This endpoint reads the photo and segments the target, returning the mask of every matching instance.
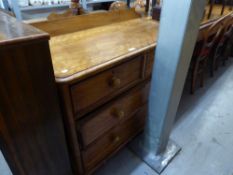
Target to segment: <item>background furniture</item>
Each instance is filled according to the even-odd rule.
[[[228,42],[232,33],[231,34],[232,30],[233,18],[232,19],[231,14],[229,14],[219,19],[219,24],[220,22],[222,26],[222,30],[220,34],[219,33],[219,37],[217,40],[215,48],[213,51],[211,61],[212,59],[211,71],[213,77],[214,70],[215,72],[218,68],[220,61],[224,65],[227,58],[227,57],[225,54]]]
[[[221,10],[220,15],[223,15],[225,10],[226,5],[229,5],[230,9],[231,10],[232,10],[233,2],[232,0],[222,0],[220,3],[222,7]],[[213,9],[216,3],[216,0],[209,0],[209,5],[210,7],[209,8],[208,17],[207,17],[209,20],[212,14]]]
[[[126,10],[128,8],[126,2],[121,1],[118,1],[114,2],[111,4],[109,9],[110,11],[115,10]]]
[[[206,70],[207,68],[208,70],[207,64],[209,60],[214,61],[211,59],[213,55],[211,55],[216,47],[216,42],[218,41],[219,37],[222,32],[223,28],[221,21],[217,20],[206,25],[201,26],[200,29],[196,46],[194,50],[191,66],[191,88],[190,90],[191,94],[194,94],[197,80],[200,79],[200,87],[204,87],[204,78]],[[210,66],[211,76],[213,76],[213,74],[212,65]],[[213,64],[215,63],[210,63]]]
[[[55,84],[50,52],[48,43],[49,35],[34,28],[18,21],[14,18],[0,11],[0,102],[0,148],[9,165],[12,172],[15,175],[71,175],[72,173],[69,160],[66,139],[64,133],[64,128],[58,98],[57,90]]]
[[[191,79],[191,83],[190,94],[194,94],[196,86],[197,80],[200,80],[200,86],[203,87],[204,85],[204,77],[206,72],[209,71],[211,76],[213,76],[218,67],[218,63],[221,61],[225,62],[225,61],[228,57],[229,53],[225,55],[230,41],[230,37],[232,33],[232,26],[233,22],[232,13],[217,19],[211,20],[202,24],[200,27],[200,29],[196,45],[194,50],[193,55],[192,61],[190,67]]]

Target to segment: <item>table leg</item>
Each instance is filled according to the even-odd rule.
[[[149,6],[150,0],[146,0],[146,7],[145,10],[147,14],[149,10]]]
[[[221,15],[225,14],[224,13],[225,8],[226,4],[226,0],[223,0],[222,2],[222,6]]]
[[[130,0],[127,0],[127,5],[129,9],[130,7]]]
[[[210,19],[212,12],[215,0],[214,2],[214,0],[210,0],[210,6],[208,16],[207,18]]]
[[[229,6],[230,6],[229,10],[233,10],[233,0],[230,0],[230,2]]]

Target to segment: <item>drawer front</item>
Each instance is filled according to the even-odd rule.
[[[81,136],[83,147],[85,147],[116,125],[123,122],[129,118],[137,112],[147,101],[149,90],[149,83],[136,87],[129,92],[118,98],[111,103],[112,104],[107,105],[94,114],[88,116],[84,119],[78,122],[79,133]]]
[[[85,169],[87,172],[94,168],[101,163],[101,162],[110,157],[110,155],[116,151],[129,141],[129,140],[135,136],[142,130],[144,126],[147,113],[147,105],[145,105],[131,118],[120,125],[114,128],[91,145],[86,150],[82,151],[83,162],[84,164]]]
[[[71,92],[73,103],[74,111],[78,116],[82,115],[93,108],[96,104],[105,102],[107,100],[112,96],[124,88],[125,88],[138,82],[142,79],[142,70],[143,60],[144,56],[140,56],[111,69],[98,74],[71,87]]]

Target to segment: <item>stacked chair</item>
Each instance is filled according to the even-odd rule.
[[[209,71],[211,77],[213,77],[216,70],[217,70],[220,63],[224,65],[230,54],[229,52],[232,50],[232,46],[233,24],[233,13],[225,16],[211,23],[207,23],[207,24],[200,27],[199,33],[196,45],[194,50],[192,59],[190,67],[191,83],[190,93],[193,94],[195,93],[196,85],[199,80],[200,83],[200,87],[204,87],[204,79],[206,71]]]

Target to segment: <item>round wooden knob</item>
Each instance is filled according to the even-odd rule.
[[[125,112],[122,110],[115,108],[113,108],[111,113],[113,117],[114,117],[120,120],[124,118],[125,116]]]
[[[118,143],[120,141],[120,137],[118,136],[117,135],[114,139],[114,143]]]
[[[116,87],[120,86],[121,82],[121,80],[120,79],[116,77],[112,77],[110,81],[110,86],[115,87]]]
[[[124,118],[125,114],[123,110],[116,111],[116,114],[115,114],[117,118],[121,120],[122,119]]]

